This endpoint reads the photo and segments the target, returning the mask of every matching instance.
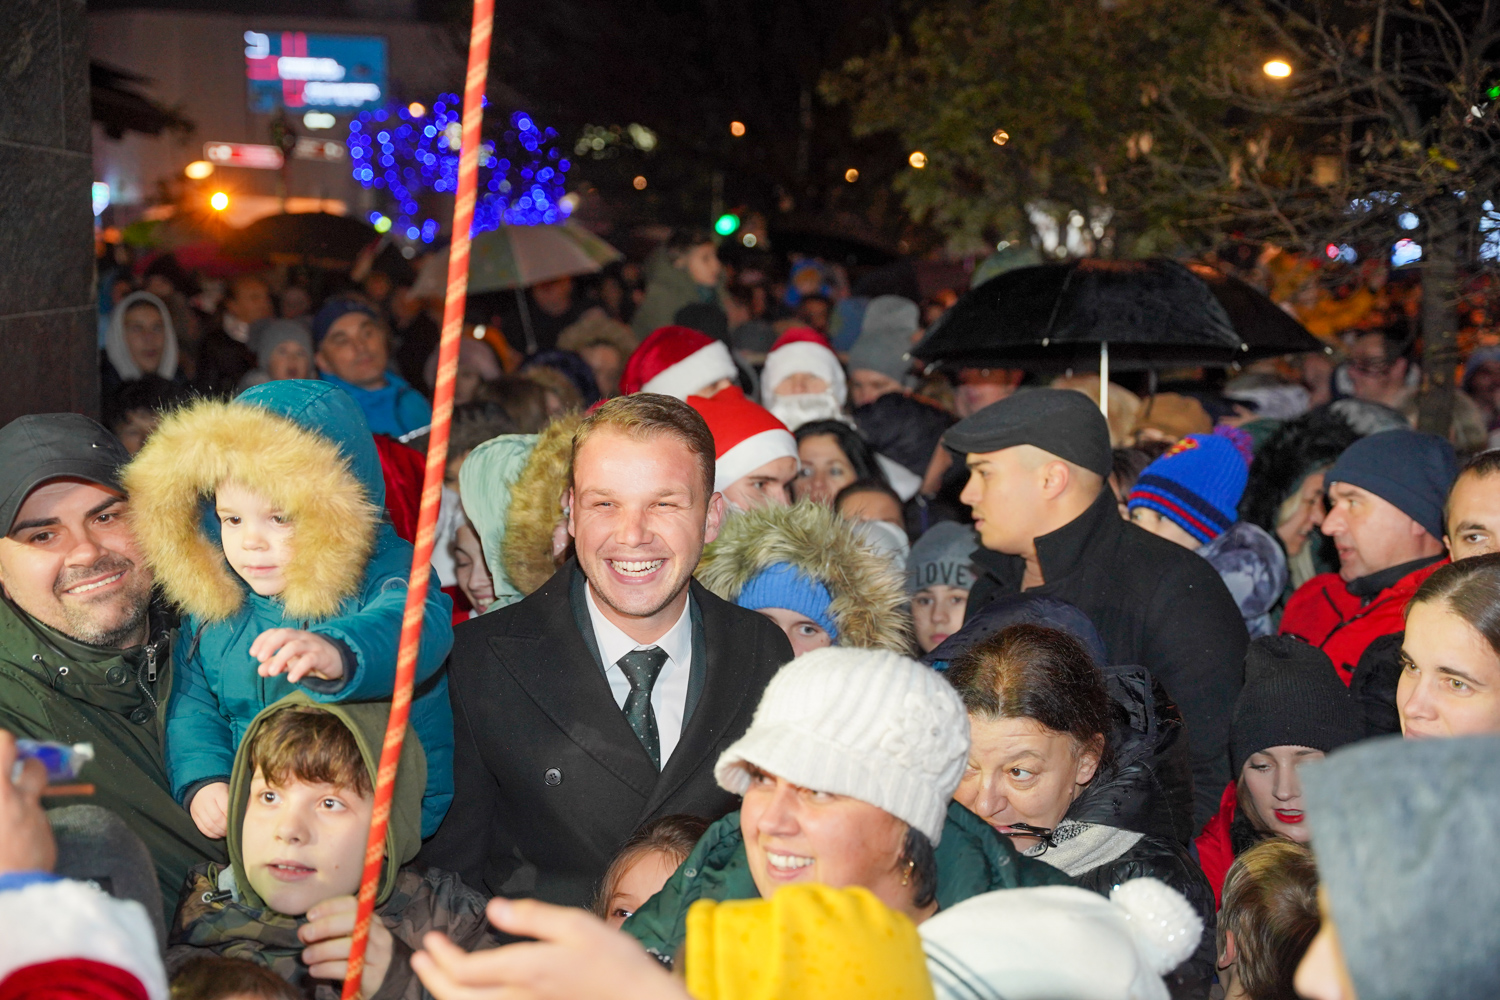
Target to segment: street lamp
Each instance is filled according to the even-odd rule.
[[[216,211],[222,212],[228,207],[230,199],[228,195],[222,191],[213,193],[209,200],[211,207]]]
[[[205,179],[214,173],[216,165],[206,160],[196,160],[186,165],[183,172],[189,179],[198,180]]]
[[[854,183],[858,181],[860,175],[857,169],[851,167],[844,172],[844,179],[849,183]]]
[[[729,128],[732,136],[737,137],[743,137],[746,133],[746,127],[744,123],[736,120],[731,122]]]
[[[1267,76],[1278,79],[1285,79],[1293,73],[1292,66],[1286,61],[1279,58],[1274,58],[1263,64],[1263,71]]]
[[[908,162],[913,168],[922,169],[927,165],[928,159],[925,153],[919,150],[911,153],[908,158]]]

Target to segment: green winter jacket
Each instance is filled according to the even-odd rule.
[[[751,875],[740,826],[739,812],[734,812],[713,823],[664,887],[625,922],[623,929],[637,938],[655,956],[670,963],[685,941],[687,912],[699,899],[725,900],[758,898],[759,894]],[[1054,867],[1020,854],[984,821],[955,802],[950,802],[941,841],[935,849],[938,872],[937,902],[940,910],[977,895],[994,890],[1052,885],[1074,885],[1073,880]]]
[[[253,774],[247,763],[247,746],[257,729],[273,714],[290,707],[313,707],[338,717],[354,734],[372,782],[376,779],[390,703],[322,704],[298,690],[260,712],[250,724],[236,754],[230,782],[228,838],[230,865],[203,865],[193,870],[169,934],[168,971],[173,974],[192,958],[209,955],[241,958],[267,967],[315,1000],[334,1000],[339,994],[339,982],[311,979],[300,955],[304,946],[296,934],[306,918],[283,914],[268,908],[253,889],[243,865],[242,830]],[[419,851],[426,763],[423,747],[409,726],[400,757],[385,841],[386,860],[376,898],[376,915],[393,935],[393,957],[383,985],[370,1000],[418,1000],[427,996],[410,967],[410,958],[428,931],[440,931],[466,950],[495,946],[499,940],[485,917],[486,898],[464,885],[457,875],[431,868],[421,872],[404,866]]]
[[[88,803],[114,811],[141,838],[153,857],[167,921],[171,918],[186,876],[194,864],[224,859],[221,845],[202,836],[189,816],[171,795],[164,755],[164,710],[172,685],[171,646],[176,633],[153,615],[152,639],[146,646],[126,651],[96,647],[73,640],[27,616],[8,600],[0,600],[0,727],[20,738],[92,744],[95,757],[84,766],[77,781],[95,785],[95,794],[82,798],[47,798],[48,808]]]
[[[632,320],[632,327],[639,342],[659,327],[674,324],[676,313],[686,305],[704,303],[718,303],[719,289],[698,285],[685,269],[677,267],[668,260],[664,252],[657,251],[646,262],[646,293]]]

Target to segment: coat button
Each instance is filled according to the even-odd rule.
[[[113,685],[118,685],[124,682],[126,678],[126,673],[124,669],[118,665],[109,669],[106,676],[108,682]]]
[[[151,718],[151,714],[150,710],[144,707],[140,707],[131,713],[130,717],[131,721],[137,724],[143,724]]]
[[[547,785],[554,786],[561,784],[563,777],[561,770],[554,767],[546,770],[544,774],[544,780]]]

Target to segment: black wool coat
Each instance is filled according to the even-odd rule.
[[[423,849],[419,862],[458,872],[469,886],[490,895],[537,898],[564,905],[587,906],[613,855],[640,825],[665,815],[687,813],[713,820],[735,808],[739,799],[717,786],[712,772],[719,755],[747,729],[767,682],[793,655],[784,633],[766,617],[725,602],[694,582],[690,583],[695,629],[689,712],[676,748],[659,773],[615,701],[593,648],[593,637],[580,631],[581,573],[571,561],[537,591],[519,603],[460,624],[456,630],[449,677],[455,724],[454,799],[443,825]]]
[[[1044,584],[1026,592],[1071,602],[1091,618],[1113,663],[1143,665],[1179,707],[1186,725],[1194,784],[1194,830],[1199,830],[1218,809],[1221,793],[1230,780],[1227,743],[1231,710],[1242,684],[1248,635],[1235,601],[1212,566],[1199,555],[1121,519],[1112,491],[1104,489],[1091,507],[1069,524],[1035,540]],[[1000,595],[1020,592],[1025,568],[1024,558],[980,549],[971,557],[982,574],[969,594],[968,615]]]

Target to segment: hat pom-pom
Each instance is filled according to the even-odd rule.
[[[1111,891],[1110,900],[1124,910],[1131,927],[1138,947],[1145,959],[1158,974],[1165,975],[1188,958],[1198,945],[1203,933],[1203,921],[1182,894],[1157,879],[1137,878],[1124,883]]]

